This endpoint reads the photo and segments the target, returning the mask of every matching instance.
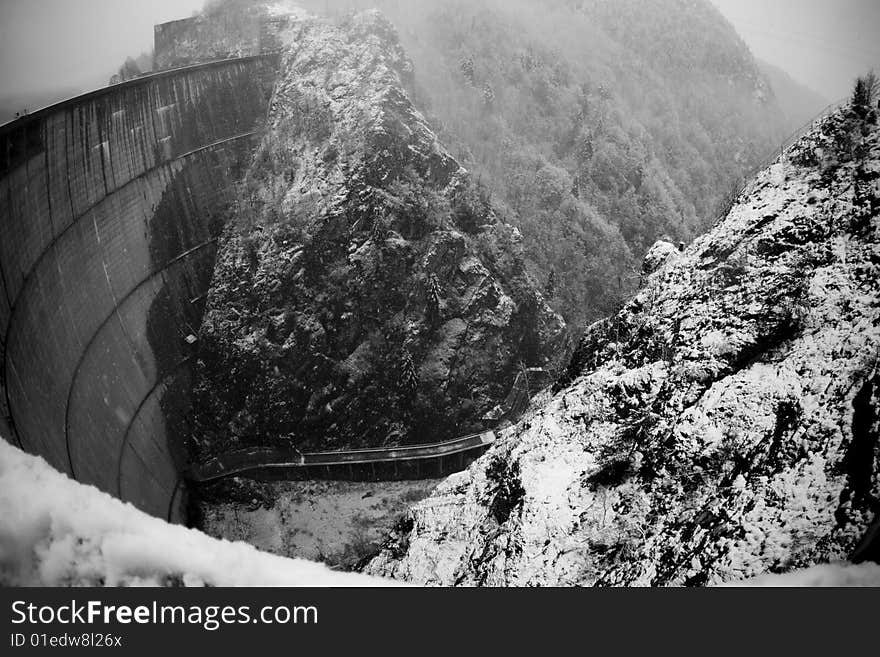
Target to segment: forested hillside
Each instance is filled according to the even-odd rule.
[[[472,170],[507,208],[507,220],[521,229],[534,274],[543,282],[556,307],[575,325],[609,312],[637,282],[634,265],[657,238],[686,242],[714,221],[719,206],[740,177],[780,141],[788,126],[763,75],[742,40],[707,0],[482,0],[301,0],[312,11],[338,15],[356,7],[377,6],[398,26],[404,46],[414,61],[420,103],[460,161]]]

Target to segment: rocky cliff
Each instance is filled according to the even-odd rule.
[[[880,506],[880,448],[878,436],[880,329],[880,135],[873,112],[846,109],[827,119],[752,182],[724,220],[682,252],[670,245],[657,245],[648,256],[642,289],[615,315],[588,328],[559,391],[465,473],[449,478],[402,523],[367,571],[431,585],[701,585],[732,581],[850,557]]]
[[[409,98],[412,68],[391,25],[375,12],[359,13],[336,27],[296,12],[279,38],[285,45],[265,137],[239,193],[238,205],[221,243],[200,340],[200,372],[196,390],[196,449],[201,453],[254,444],[295,445],[305,449],[418,442],[447,438],[486,427],[522,367],[547,366],[564,328],[536,290],[525,269],[518,232],[500,220],[489,193],[448,154]]]

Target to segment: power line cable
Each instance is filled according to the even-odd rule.
[[[786,41],[804,48],[812,48],[826,51],[862,64],[864,57],[876,58],[880,62],[880,50],[874,52],[859,47],[845,45],[805,34],[773,29],[768,31],[767,26],[762,26],[752,22],[736,19],[730,19],[730,22],[746,27],[751,31],[764,35],[777,41]],[[857,61],[855,57],[861,58]]]

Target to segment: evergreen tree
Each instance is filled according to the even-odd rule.
[[[432,323],[436,323],[439,319],[442,294],[441,286],[437,277],[435,274],[431,274],[428,283],[428,315]]]
[[[136,61],[132,57],[128,57],[123,65],[119,70],[118,75],[122,81],[130,80],[141,76],[142,72]]]
[[[401,359],[400,370],[400,383],[401,387],[405,392],[410,394],[414,393],[417,388],[419,383],[419,379],[412,355],[407,349],[404,349]]]
[[[876,76],[872,70],[866,75],[857,79],[853,93],[851,103],[856,112],[863,117],[872,109],[877,93],[878,81]]]

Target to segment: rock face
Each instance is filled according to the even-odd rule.
[[[589,327],[558,392],[467,471],[449,478],[426,500],[416,506],[367,571],[432,585],[702,585],[736,580],[848,558],[868,528],[880,504],[880,453],[878,424],[880,333],[880,135],[873,117],[846,110],[827,119],[752,183],[724,221],[647,277],[640,291],[617,315]]]
[[[518,232],[500,220],[487,192],[441,146],[407,93],[413,70],[390,24],[375,12],[366,12],[337,27],[296,13],[280,38],[286,43],[265,137],[239,194],[237,211],[221,243],[208,308],[200,336],[200,375],[196,390],[197,448],[203,453],[252,444],[293,444],[306,449],[420,442],[451,437],[488,426],[482,417],[506,396],[520,367],[546,366],[562,335],[563,321],[551,311],[526,274]]]
[[[643,259],[642,270],[643,274],[648,275],[656,271],[672,257],[678,253],[679,249],[674,245],[667,241],[662,240],[655,243],[648,251]]]

